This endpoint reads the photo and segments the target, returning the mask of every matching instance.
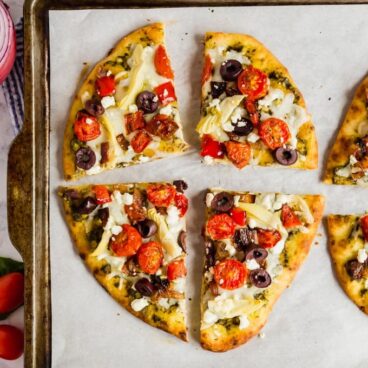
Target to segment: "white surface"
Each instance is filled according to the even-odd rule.
[[[352,187],[326,186],[320,183],[322,162],[329,142],[333,137],[354,89],[366,72],[368,51],[366,44],[368,6],[310,7],[207,8],[193,9],[50,12],[51,53],[51,148],[50,152],[51,168],[51,255],[53,322],[53,366],[73,368],[91,367],[237,367],[241,364],[253,367],[291,367],[365,367],[367,363],[368,320],[343,293],[332,274],[326,244],[325,229],[321,227],[322,237],[316,237],[319,245],[312,247],[310,255],[291,288],[287,290],[276,305],[264,330],[267,337],[263,339],[256,338],[238,349],[222,354],[211,353],[201,349],[197,341],[199,314],[198,299],[203,246],[200,231],[203,220],[203,195],[205,188],[213,186],[256,191],[283,191],[291,193],[328,193],[326,212],[363,212],[366,208],[368,191]],[[240,172],[231,167],[204,167],[196,150],[182,157],[114,171],[86,179],[81,182],[125,182],[186,179],[190,186],[188,192],[191,208],[188,214],[189,250],[189,301],[190,342],[186,344],[137,320],[115,303],[93,279],[74,250],[56,195],[56,187],[62,184],[61,151],[64,126],[83,62],[96,63],[124,35],[141,26],[160,19],[167,24],[166,40],[176,75],[176,83],[186,139],[198,150],[198,140],[194,130],[199,117],[199,97],[203,32],[207,30],[248,33],[262,41],[288,68],[305,96],[309,110],[314,117],[320,149],[320,169],[312,172],[263,168],[248,168]]]

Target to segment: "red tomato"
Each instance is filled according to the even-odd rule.
[[[271,149],[274,150],[284,145],[291,137],[291,135],[287,124],[283,121],[279,119],[275,118],[269,118],[261,123],[259,127],[259,131],[258,133],[263,143]]]
[[[136,153],[141,153],[148,145],[152,140],[151,136],[144,130],[139,130],[134,136],[132,139],[130,143],[133,149]]]
[[[15,327],[8,325],[0,325],[0,358],[7,360],[13,360],[17,359],[22,355],[24,347],[24,339],[23,332],[19,329]]]
[[[271,248],[275,246],[281,239],[282,238],[280,233],[276,230],[269,230],[265,229],[257,228],[257,235],[258,243],[261,247],[266,248]]]
[[[237,81],[239,91],[243,94],[249,99],[253,100],[253,101],[265,96],[268,90],[268,80],[267,75],[260,70],[253,67],[253,66],[249,66],[244,69],[238,77]]]
[[[137,256],[138,263],[143,272],[150,274],[155,274],[160,267],[162,263],[163,259],[163,252],[161,244],[157,242],[152,241],[144,244],[140,247],[138,251]]]
[[[116,90],[115,79],[113,75],[109,75],[111,76],[104,76],[97,79],[95,83],[95,86],[97,94],[101,97],[110,96],[115,94]]]
[[[246,166],[249,162],[251,155],[251,147],[249,143],[247,142],[241,142],[227,141],[223,144],[225,144],[227,155],[230,160],[236,167],[240,169]]]
[[[366,215],[361,218],[360,222],[363,234],[364,237],[367,242],[368,240],[368,215]]]
[[[212,64],[211,59],[209,55],[206,55],[205,57],[205,61],[203,69],[201,81],[202,85],[209,79],[212,73]]]
[[[210,218],[207,223],[207,231],[211,238],[215,240],[219,240],[223,239],[230,238],[234,235],[236,224],[231,217],[227,214],[223,213],[224,214],[217,214]]]
[[[180,215],[180,217],[183,217],[186,213],[188,209],[188,200],[186,196],[184,194],[180,193],[176,193],[174,201],[175,201],[175,206],[179,209]]]
[[[159,45],[156,50],[154,58],[154,62],[156,70],[157,73],[162,76],[169,79],[173,79],[174,77],[173,71],[172,71],[169,58],[168,58],[165,47],[163,45]]]
[[[19,272],[13,272],[4,275],[0,277],[0,313],[8,313],[14,310],[23,304],[24,300],[24,275]]]
[[[148,123],[147,121],[146,129],[148,132],[159,137],[164,140],[167,140],[171,138],[179,128],[179,127],[172,118],[166,115],[162,114],[156,114]]]
[[[257,126],[259,122],[259,114],[257,109],[256,102],[248,98],[244,101],[244,106],[248,113],[251,121],[254,126]]]
[[[221,288],[229,290],[233,290],[238,288],[244,285],[247,275],[247,270],[243,264],[237,260],[233,259],[225,259],[220,262],[214,266],[214,278],[216,282]]]
[[[127,131],[128,134],[139,129],[143,129],[145,126],[145,121],[143,117],[143,111],[140,110],[134,113],[130,113],[125,116],[126,127]]]
[[[101,132],[100,128],[100,124],[96,118],[92,116],[78,112],[76,121],[74,123],[74,132],[77,137],[79,141],[85,142],[93,140],[100,136]]]
[[[209,156],[215,158],[223,158],[225,149],[223,144],[215,140],[209,135],[205,134],[202,138],[201,145],[201,156]]]
[[[176,191],[175,187],[169,184],[163,184],[157,183],[159,184],[149,184],[147,188],[147,197],[148,199],[154,206],[159,207],[167,207],[174,202]]]
[[[247,217],[246,216],[246,212],[238,208],[235,208],[235,207],[230,210],[230,215],[233,220],[236,224],[241,226],[245,226]]]
[[[167,268],[167,276],[169,281],[175,280],[175,279],[186,276],[187,272],[187,270],[183,259],[179,259],[181,260],[177,260],[170,262]]]
[[[122,224],[122,231],[118,235],[114,235],[111,240],[110,243],[112,251],[119,257],[126,256],[130,256],[135,255],[142,244],[142,239],[140,234],[133,226],[126,224]]]
[[[102,185],[96,185],[95,187],[94,185],[93,191],[95,192],[96,200],[97,204],[102,204],[106,203],[111,202],[110,194],[106,186]]]
[[[175,93],[175,90],[173,85],[170,80],[169,82],[164,83],[155,88],[155,92],[157,95],[159,99],[161,104],[164,106],[168,104],[177,100]]]
[[[302,223],[298,216],[295,213],[287,204],[283,204],[281,212],[281,220],[285,228],[290,228],[302,225]]]

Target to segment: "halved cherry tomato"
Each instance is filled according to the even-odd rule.
[[[184,194],[180,193],[176,193],[174,201],[175,201],[175,205],[179,210],[180,213],[180,217],[182,217],[186,214],[188,207],[188,200],[186,196]]]
[[[151,241],[144,244],[140,247],[138,251],[137,256],[138,263],[143,272],[150,274],[155,274],[160,267],[162,263],[163,259],[163,254],[162,245],[157,242]]]
[[[94,185],[93,191],[95,192],[96,200],[97,204],[102,204],[106,203],[111,202],[110,194],[106,186],[102,185],[96,185],[95,187]]]
[[[223,144],[217,141],[210,136],[210,135],[207,134],[202,137],[201,144],[201,153],[200,151],[201,156],[209,156],[215,158],[223,158],[225,153],[225,148]]]
[[[214,278],[217,284],[222,288],[228,290],[233,290],[238,288],[244,285],[248,273],[246,267],[242,263],[237,260],[233,259],[224,259],[214,266]]]
[[[365,240],[368,241],[368,215],[362,216],[360,222],[363,234]]]
[[[17,359],[22,355],[24,347],[24,338],[23,331],[17,328],[10,325],[0,325],[0,358],[7,360],[13,360]]]
[[[247,98],[244,102],[244,106],[248,113],[251,121],[254,126],[257,126],[260,118],[258,110],[257,111],[256,101],[250,100],[252,99]]]
[[[96,90],[97,94],[101,97],[110,96],[114,95],[116,91],[115,79],[113,75],[109,75],[111,76],[104,76],[97,79],[95,83]]]
[[[203,68],[201,81],[202,85],[209,79],[212,73],[212,64],[211,59],[209,55],[206,55],[205,58],[204,66]]]
[[[237,225],[244,226],[246,223],[247,218],[246,216],[246,212],[238,208],[233,207],[230,211],[230,215],[233,220]]]
[[[282,120],[275,118],[270,118],[260,123],[259,130],[258,134],[265,145],[269,147],[270,149],[274,150],[284,145],[291,137],[291,135],[287,124]]]
[[[244,69],[238,77],[237,83],[239,91],[243,94],[249,99],[253,100],[253,101],[265,96],[268,90],[268,79],[266,74],[260,70],[255,68],[250,65]]]
[[[230,238],[234,235],[236,224],[232,218],[228,214],[225,213],[221,214],[217,214],[210,218],[207,223],[207,231],[210,237],[215,240],[219,240],[223,239]]]
[[[120,257],[125,256],[130,256],[135,255],[142,244],[142,239],[140,233],[133,226],[126,224],[122,224],[122,231],[118,235],[114,235],[110,241],[110,245],[112,250],[116,255]]]
[[[148,132],[152,134],[160,137],[161,139],[166,140],[170,139],[179,128],[179,127],[175,121],[170,117],[166,115],[162,114],[158,114],[152,118],[148,123],[147,121],[146,129]]]
[[[181,260],[177,260],[170,262],[167,268],[167,276],[169,281],[175,280],[175,279],[186,276],[187,272],[187,270],[183,259],[179,259]]]
[[[276,230],[272,230],[257,228],[257,235],[258,243],[261,247],[266,248],[271,248],[275,246],[281,239],[282,238],[280,232]]]
[[[175,187],[169,184],[162,184],[158,183],[160,184],[149,184],[147,188],[147,197],[148,199],[154,206],[159,207],[167,207],[174,202],[176,191]]]
[[[282,223],[285,228],[290,228],[302,225],[302,223],[298,216],[295,213],[291,207],[286,204],[283,204],[281,211],[281,219]]]
[[[175,94],[175,90],[173,85],[171,81],[170,81],[160,85],[155,88],[155,92],[157,95],[159,99],[161,104],[164,106],[168,104],[177,100],[177,98]]]
[[[141,153],[148,145],[152,140],[151,136],[144,130],[139,130],[132,139],[131,142],[130,142],[133,149],[136,153]]]
[[[24,275],[19,272],[13,272],[4,275],[0,277],[0,313],[8,313],[13,311],[23,304],[24,300]]]
[[[82,113],[78,113],[76,121],[74,123],[74,132],[77,137],[79,141],[85,142],[93,140],[100,136],[101,132],[100,128],[100,124],[96,118],[92,116]]]
[[[224,143],[226,148],[227,156],[232,162],[236,167],[240,169],[246,166],[249,162],[251,155],[251,147],[249,143],[247,142],[241,142],[227,141]]]
[[[128,134],[139,129],[143,129],[145,126],[145,121],[143,117],[143,111],[139,110],[139,111],[132,113],[130,113],[125,116],[126,128]]]
[[[154,58],[154,62],[156,70],[157,73],[162,76],[169,79],[173,79],[174,77],[173,71],[172,71],[169,58],[168,58],[165,47],[163,45],[159,45],[156,50]]]

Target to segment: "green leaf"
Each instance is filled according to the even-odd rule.
[[[0,276],[13,272],[23,272],[24,270],[24,266],[22,262],[19,262],[9,258],[1,257],[0,258]],[[1,316],[0,318],[1,320]]]

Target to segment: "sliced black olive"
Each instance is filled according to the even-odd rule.
[[[168,288],[170,284],[169,280],[165,278],[161,278],[160,276],[156,275],[151,275],[151,281],[154,287],[158,290],[163,290],[161,291],[168,289]]]
[[[186,241],[187,235],[185,231],[183,230],[179,233],[178,238],[178,242],[179,246],[183,249],[184,252],[186,252]]]
[[[152,236],[156,233],[158,228],[156,223],[154,221],[147,219],[146,219],[143,221],[138,222],[135,226],[143,238],[148,238]]]
[[[108,220],[109,216],[109,208],[100,208],[97,213],[98,218],[101,220],[103,226],[105,226]]]
[[[251,247],[253,248],[248,248],[245,253],[245,259],[249,261],[253,259],[259,263],[267,258],[268,255],[268,251],[266,249],[258,247]]]
[[[91,115],[96,117],[101,116],[104,112],[105,111],[104,108],[101,103],[98,99],[92,99],[85,102],[85,110]]]
[[[362,278],[363,277],[363,273],[364,265],[356,260],[351,260],[347,262],[345,266],[346,270],[350,277],[354,280],[358,280]]]
[[[128,271],[129,275],[134,276],[138,274],[139,270],[136,262],[135,257],[130,257],[125,264]]]
[[[214,266],[216,261],[215,256],[216,251],[214,246],[212,242],[210,240],[206,240],[205,242],[205,246],[206,264],[207,268]]]
[[[75,160],[76,166],[82,169],[87,170],[88,170],[93,167],[96,162],[96,156],[92,149],[88,147],[83,147],[79,149],[78,149],[75,154]]]
[[[77,209],[77,212],[80,214],[88,214],[92,212],[97,206],[96,200],[92,197],[88,196],[83,200]]]
[[[244,251],[248,248],[253,248],[254,246],[257,242],[257,234],[255,230],[252,230],[248,228],[240,228],[235,231],[234,238],[234,240],[239,250],[244,250]]]
[[[188,189],[188,184],[183,180],[175,180],[174,182],[173,180],[173,185],[175,186],[177,191],[181,193],[185,193],[183,192]]]
[[[212,81],[210,85],[211,85],[211,94],[214,99],[219,97],[225,92],[226,86],[226,82],[218,82]]]
[[[216,211],[222,212],[226,212],[230,210],[233,206],[234,204],[234,197],[230,194],[226,192],[221,192],[217,194],[216,194],[212,200],[211,204],[211,208]]]
[[[220,73],[222,77],[225,81],[232,81],[236,80],[238,76],[242,71],[242,65],[239,61],[232,59],[231,59],[222,63],[220,67]]]
[[[267,271],[262,268],[257,268],[259,269],[252,270],[250,273],[250,279],[253,285],[257,287],[258,288],[265,288],[270,285],[272,280],[270,276]]]
[[[155,289],[154,285],[147,279],[145,278],[141,278],[134,284],[135,288],[141,295],[146,296],[150,296],[154,293]]]
[[[231,132],[239,136],[245,136],[252,132],[253,130],[253,125],[249,119],[244,118],[239,119],[239,120],[231,124],[234,126],[234,130]]]
[[[293,164],[297,161],[298,155],[296,150],[290,147],[279,147],[275,152],[275,157],[278,162],[282,165],[288,166]]]
[[[152,113],[156,111],[158,107],[158,99],[156,95],[152,92],[148,91],[144,91],[140,93],[139,93],[137,97],[136,98],[136,102],[138,109],[143,110],[144,113]]]

